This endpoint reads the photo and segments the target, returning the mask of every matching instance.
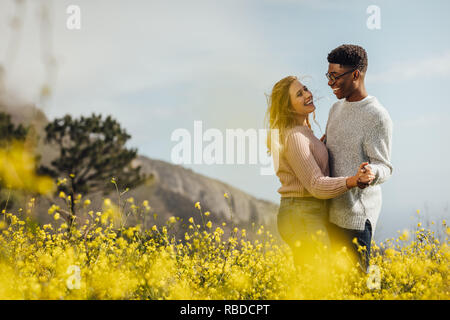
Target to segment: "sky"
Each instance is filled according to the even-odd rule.
[[[264,128],[264,116],[267,109],[266,96],[277,81],[288,75],[298,76],[312,91],[315,99],[317,125],[313,123],[314,133],[319,139],[324,132],[330,108],[336,99],[327,85],[325,74],[328,67],[327,54],[341,44],[359,44],[367,50],[369,63],[366,79],[368,93],[376,97],[388,111],[394,124],[392,150],[393,176],[382,185],[383,205],[375,235],[377,239],[396,235],[396,231],[413,226],[417,219],[416,209],[436,222],[449,216],[450,175],[449,160],[450,117],[447,82],[450,78],[449,1],[443,1],[285,0],[247,0],[235,1],[177,0],[155,1],[94,0],[24,1],[22,6],[11,0],[0,0],[0,63],[4,71],[3,84],[10,93],[25,101],[37,103],[45,112],[50,120],[69,113],[75,116],[99,113],[115,117],[132,136],[128,144],[143,155],[173,163],[172,152],[177,143],[170,138],[178,129],[186,129],[194,140],[194,121],[201,121],[203,132],[212,129],[226,137],[226,130],[239,129],[257,131]],[[247,159],[244,164],[181,164],[186,168],[232,185],[256,197],[279,203],[279,181],[276,175],[260,175],[261,163],[251,165]],[[66,9],[75,4],[80,10],[80,29],[70,29],[66,23],[75,16]],[[369,28],[367,22],[372,21],[374,11],[367,11],[371,5],[379,9],[379,28]],[[42,23],[42,5],[48,5],[48,24]],[[39,99],[44,84],[51,90],[47,100]]]

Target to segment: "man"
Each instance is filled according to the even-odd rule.
[[[330,239],[335,249],[346,246],[355,259],[358,259],[363,270],[367,272],[369,261],[371,242],[381,208],[382,202],[381,184],[392,175],[391,152],[392,133],[393,127],[391,119],[387,111],[376,98],[367,94],[364,81],[368,63],[366,51],[362,47],[354,45],[341,45],[330,52],[327,58],[329,63],[327,75],[328,83],[339,101],[334,104],[330,111],[325,134],[322,138],[329,151],[330,176],[348,176],[354,174],[353,170],[362,162],[369,162],[368,168],[375,176],[374,180],[367,185],[360,185],[338,197],[330,200],[329,219],[329,229]],[[358,253],[358,246],[366,249]]]

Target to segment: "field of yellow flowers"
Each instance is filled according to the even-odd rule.
[[[304,268],[296,268],[289,248],[261,226],[252,225],[252,230],[246,230],[234,225],[212,224],[212,213],[202,211],[200,202],[193,204],[193,215],[187,221],[173,216],[162,224],[156,224],[156,217],[147,200],[137,204],[132,197],[122,202],[118,188],[118,204],[106,197],[101,211],[91,210],[91,201],[78,194],[72,199],[61,191],[59,200],[67,207],[54,203],[48,210],[53,222],[42,226],[31,219],[36,198],[29,197],[24,208],[14,212],[5,209],[0,212],[0,299],[209,299],[221,300],[254,299],[450,299],[449,266],[450,250],[448,237],[450,230],[445,221],[439,222],[441,232],[438,237],[433,231],[425,230],[419,221],[414,231],[405,231],[396,239],[389,239],[382,243],[373,243],[370,272],[365,274],[356,266],[351,264],[345,247],[333,254],[317,256]],[[0,178],[7,189],[19,189],[36,194],[54,192],[55,186],[49,178],[37,176],[34,172],[33,158],[18,145],[0,152]],[[69,219],[72,202],[79,209],[75,220]],[[155,223],[148,231],[143,227],[152,217]],[[230,196],[224,193],[224,200],[230,205]],[[230,208],[232,222],[233,213]]]
[[[87,218],[69,227],[64,218],[64,210],[54,204],[47,212],[53,216],[54,222],[41,227],[26,217],[26,212],[11,213],[3,211],[0,217],[0,299],[7,299],[370,299],[450,299],[449,272],[450,249],[448,242],[449,228],[444,220],[441,227],[448,235],[440,242],[432,232],[424,229],[419,224],[415,232],[406,231],[397,238],[373,245],[370,274],[362,274],[356,266],[348,265],[344,254],[335,257],[324,270],[320,257],[302,270],[294,268],[291,250],[285,245],[276,241],[274,237],[261,226],[257,230],[249,231],[235,227],[226,235],[222,225],[216,226],[209,221],[210,212],[202,212],[200,203],[193,205],[193,216],[185,222],[173,216],[162,226],[154,226],[149,230],[142,230],[140,225],[126,227],[124,216],[151,213],[148,201],[136,205],[131,197],[123,213],[110,199],[105,199],[103,210],[95,213],[89,209],[90,201],[80,197],[75,201],[87,211]],[[183,239],[176,239],[175,230],[185,230]],[[253,240],[249,239],[247,232],[254,232]],[[26,206],[33,207],[34,198]]]

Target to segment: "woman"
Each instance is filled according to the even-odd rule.
[[[369,168],[364,168],[368,163],[363,163],[357,168],[355,176],[345,177],[329,177],[328,152],[324,143],[314,136],[309,120],[309,116],[315,109],[311,92],[295,76],[288,76],[275,84],[271,93],[266,118],[269,131],[267,142],[268,153],[273,155],[276,173],[282,185],[278,190],[281,195],[280,207],[277,218],[278,230],[284,241],[288,243],[294,254],[294,262],[296,266],[302,266],[308,263],[312,263],[312,260],[325,246],[329,248],[329,241],[326,229],[328,219],[327,204],[326,199],[334,198],[357,186],[358,182],[365,183],[371,182],[375,177]]]

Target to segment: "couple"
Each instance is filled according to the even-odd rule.
[[[288,76],[275,84],[272,91],[266,116],[270,130],[277,130],[279,139],[272,140],[269,134],[267,143],[270,154],[278,156],[278,162],[274,161],[281,186],[277,191],[282,195],[277,219],[278,229],[281,236],[289,245],[293,252],[295,266],[303,266],[309,263],[320,250],[318,242],[338,251],[344,245],[356,264],[358,261],[363,271],[367,272],[369,263],[371,240],[381,208],[382,198],[380,185],[391,176],[393,167],[390,161],[392,134],[392,122],[388,113],[376,98],[367,94],[364,81],[368,63],[366,50],[356,45],[341,45],[328,54],[328,70],[326,74],[328,84],[339,101],[335,102],[330,111],[325,133],[320,140],[313,134],[309,120],[309,114],[315,111],[312,93],[296,77]],[[358,251],[358,246],[366,248]]]

